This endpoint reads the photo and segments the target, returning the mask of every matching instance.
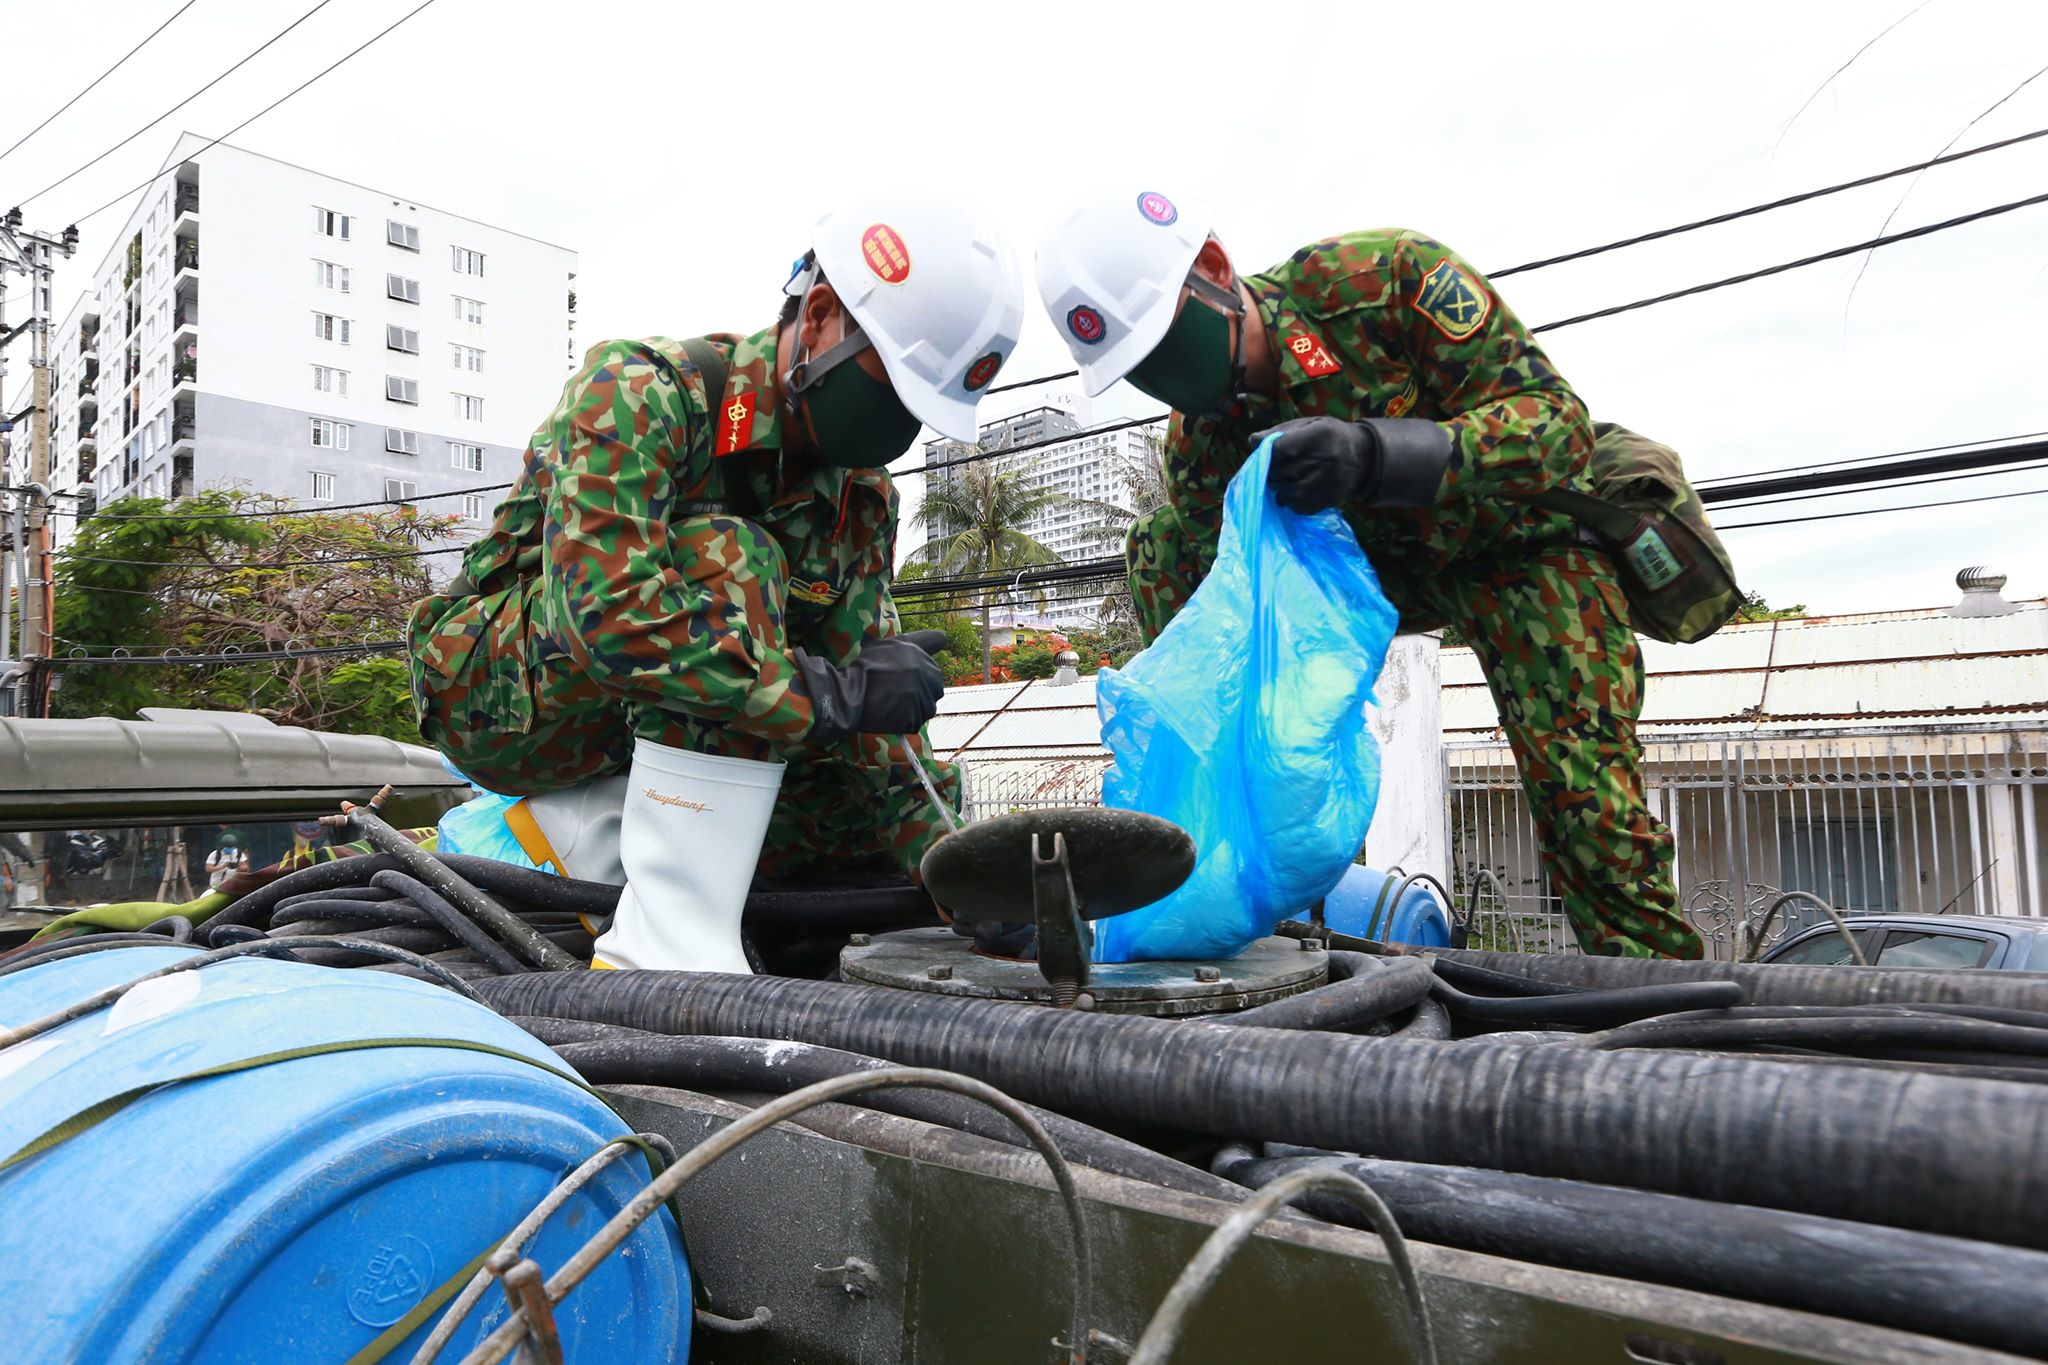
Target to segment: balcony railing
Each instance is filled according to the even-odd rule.
[[[199,209],[199,193],[196,186],[180,185],[176,201],[176,210],[179,214],[196,213]]]
[[[199,268],[199,252],[197,242],[188,240],[180,243],[176,256],[177,268],[181,270]]]
[[[198,320],[196,307],[188,305],[177,310],[174,325],[174,331],[198,326]]]

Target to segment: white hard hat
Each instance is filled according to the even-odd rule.
[[[976,404],[1016,346],[1022,321],[1024,290],[1019,262],[1007,242],[983,215],[941,195],[913,191],[872,194],[841,206],[818,220],[811,235],[814,261],[880,357],[900,402],[919,419],[949,438],[970,443],[977,435]],[[815,275],[801,267],[785,291],[800,296]]]
[[[1043,302],[1079,368],[1086,393],[1095,397],[1130,372],[1159,344],[1172,323],[1182,288],[1196,257],[1211,234],[1209,219],[1183,199],[1134,186],[1091,193],[1057,218],[1036,253],[1037,282]]]

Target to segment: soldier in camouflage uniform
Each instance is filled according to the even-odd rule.
[[[1671,835],[1647,804],[1636,731],[1643,686],[1642,661],[1615,563],[1566,517],[1531,505],[1532,494],[1582,482],[1595,439],[1583,404],[1484,278],[1444,245],[1401,229],[1352,233],[1306,246],[1266,272],[1239,278],[1219,243],[1164,196],[1146,192],[1086,206],[1039,251],[1040,291],[1095,393],[1120,377],[1174,407],[1164,455],[1168,504],[1134,523],[1126,549],[1131,588],[1148,644],[1191,596],[1215,559],[1226,484],[1267,431],[1278,430],[1269,482],[1282,502],[1300,512],[1341,507],[1409,632],[1454,626],[1477,652],[1516,758],[1548,871],[1587,953],[1698,958],[1703,945],[1677,908]],[[1107,301],[1156,297],[1156,313]]]
[[[950,207],[897,201],[828,215],[792,281],[781,321],[753,335],[609,342],[593,347],[527,448],[521,476],[445,591],[418,604],[409,629],[412,682],[423,735],[481,787],[509,794],[555,793],[636,767],[625,814],[628,846],[645,747],[783,767],[757,866],[771,877],[885,856],[911,872],[943,828],[907,756],[915,748],[949,802],[960,801],[959,770],[934,758],[920,732],[943,687],[928,631],[901,637],[890,589],[899,506],[885,465],[915,440],[921,418],[971,441],[976,402],[1015,343],[1022,286],[1008,251],[985,250],[964,268],[958,258],[986,244],[986,226]],[[644,950],[628,966],[699,966],[699,961],[649,960]],[[628,891],[643,879],[624,848]]]

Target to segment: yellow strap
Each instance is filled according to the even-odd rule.
[[[504,820],[525,854],[537,867],[552,865],[557,875],[566,878],[570,875],[530,810],[528,799],[522,798],[504,811]]]

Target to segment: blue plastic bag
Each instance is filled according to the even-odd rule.
[[[540,868],[529,858],[505,821],[505,812],[522,799],[485,791],[443,757],[443,767],[470,786],[477,796],[444,812],[438,823],[437,852],[488,858],[523,868],[552,872],[552,867]]]
[[[1365,713],[1398,621],[1349,525],[1334,511],[1302,516],[1279,507],[1266,488],[1272,438],[1255,450],[1226,491],[1219,555],[1204,582],[1157,640],[1126,667],[1098,675],[1098,712],[1114,764],[1104,781],[1104,804],[1173,819],[1194,837],[1198,861],[1187,884],[1159,903],[1095,923],[1097,961],[1229,957],[1331,891],[1362,845],[1377,798],[1380,763]]]

